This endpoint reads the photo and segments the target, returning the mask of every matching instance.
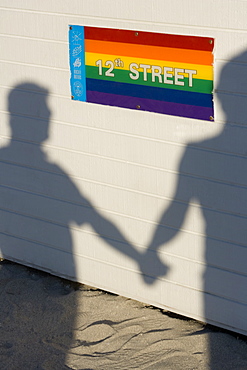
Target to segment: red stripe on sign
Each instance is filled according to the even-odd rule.
[[[191,36],[176,35],[156,33],[136,31],[113,29],[106,28],[88,27],[84,27],[85,39],[97,40],[124,43],[129,43],[136,44],[157,46],[177,48],[208,51],[213,51],[214,43],[214,38]]]

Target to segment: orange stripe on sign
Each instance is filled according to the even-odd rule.
[[[193,64],[210,65],[210,67],[213,63],[213,56],[212,52],[196,50],[184,49],[172,48],[155,46],[143,45],[139,45],[127,43],[121,43],[107,41],[93,40],[85,39],[85,51],[87,52],[103,54],[112,54],[116,55],[123,56],[153,59],[187,63]]]

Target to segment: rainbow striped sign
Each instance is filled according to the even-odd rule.
[[[213,120],[213,55],[214,39],[206,37],[185,36],[124,30],[78,26],[72,25],[69,28],[71,87],[72,99],[93,103],[152,112],[205,120]]]

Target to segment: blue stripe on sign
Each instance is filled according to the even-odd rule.
[[[189,105],[207,107],[212,107],[212,94],[199,93],[193,92],[174,90],[156,87],[145,86],[141,85],[135,85],[126,83],[122,83],[111,81],[107,81],[87,78],[86,81],[87,86],[87,90],[92,91],[96,91],[111,94],[115,94],[119,95],[136,97],[148,99],[155,100],[170,102]]]
[[[86,81],[85,62],[85,58],[84,35],[84,26],[79,26],[69,25],[69,45],[70,67],[71,76],[70,81],[72,99],[82,101],[86,101]]]

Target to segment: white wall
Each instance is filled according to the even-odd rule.
[[[1,252],[4,257],[36,267],[201,320],[247,334],[247,268],[247,230],[246,105],[247,1],[240,1],[156,0],[149,2],[139,1],[88,0],[80,1],[0,0],[0,62],[1,80],[0,84],[1,194],[0,208],[1,222]],[[69,79],[68,24],[138,30],[184,35],[205,36],[215,38],[215,110],[215,123],[71,101]],[[27,101],[33,101],[33,91],[23,91],[32,85],[22,85],[28,82],[49,90],[48,103],[51,112],[49,136],[40,149],[38,144],[48,122],[49,114],[45,108],[39,110],[33,102],[27,110]],[[12,118],[21,129],[17,129],[11,141],[8,95],[21,84],[21,90],[15,90],[18,98],[11,109]],[[157,257],[170,269],[162,277]],[[37,101],[45,99],[45,93],[38,89]],[[124,239],[129,240],[134,247],[129,249]],[[151,249],[146,248],[155,237]],[[150,277],[143,279],[143,270]]]

